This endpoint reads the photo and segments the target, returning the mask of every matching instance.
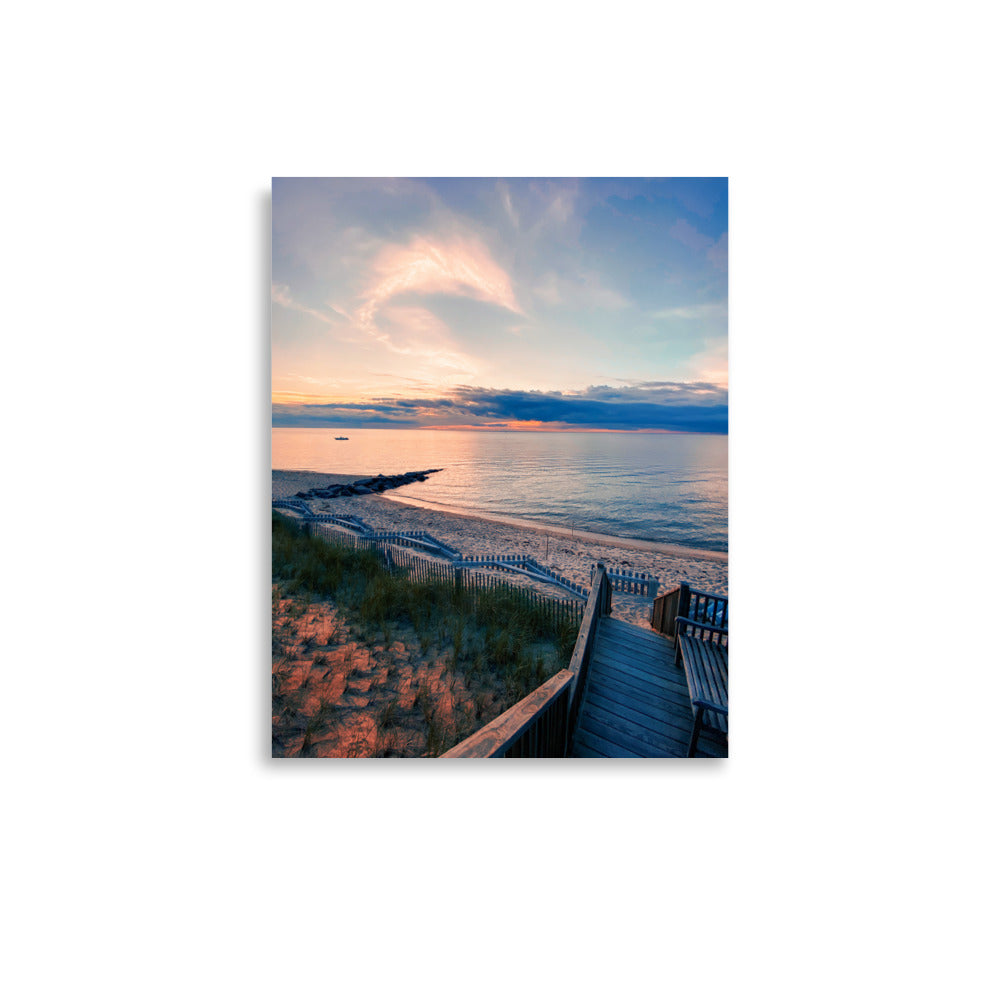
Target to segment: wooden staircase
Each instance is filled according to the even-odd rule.
[[[609,617],[600,617],[585,687],[569,755],[575,757],[685,757],[694,721],[683,669],[674,665],[674,646],[672,640],[653,631]],[[697,757],[728,757],[728,742],[725,734],[707,728],[702,731]]]

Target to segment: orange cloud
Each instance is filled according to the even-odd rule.
[[[375,315],[386,301],[398,295],[409,292],[428,294],[438,293],[463,295],[498,305],[523,316],[523,312],[517,301],[508,275],[493,259],[487,248],[477,241],[457,238],[447,244],[416,236],[407,247],[393,245],[383,248],[373,264],[375,282],[365,295],[366,300],[357,314],[360,325],[371,333],[375,331]]]

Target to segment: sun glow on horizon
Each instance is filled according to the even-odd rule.
[[[272,190],[272,424],[276,426],[340,426],[602,433],[728,433],[728,183],[726,178],[422,178],[274,178]]]

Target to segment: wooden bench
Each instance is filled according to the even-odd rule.
[[[679,616],[676,620],[675,643],[675,664],[683,663],[694,717],[694,722],[687,756],[694,756],[703,723],[728,733],[728,630]]]

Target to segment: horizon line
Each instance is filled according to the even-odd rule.
[[[276,424],[272,422],[271,431],[280,430],[299,429],[341,431],[348,430],[361,431],[374,430],[397,431],[475,431],[489,433],[507,432],[526,433],[546,433],[643,434],[671,435],[686,434],[728,436],[728,429],[724,431],[680,430],[657,428],[611,428],[572,426],[556,427],[552,426],[472,425],[386,425],[372,427],[355,425],[311,424]]]

